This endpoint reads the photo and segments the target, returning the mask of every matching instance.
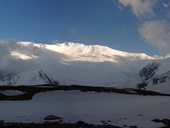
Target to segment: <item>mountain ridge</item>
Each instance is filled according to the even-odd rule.
[[[6,49],[8,54],[4,56],[2,64],[0,67],[0,85],[31,85],[48,84],[56,82],[65,85],[77,84],[80,85],[105,86],[107,87],[130,88],[137,88],[137,85],[142,82],[142,78],[140,75],[140,71],[149,64],[153,62],[160,65],[158,69],[155,73],[150,79],[152,81],[155,77],[160,75],[170,70],[168,65],[170,61],[168,57],[162,58],[157,58],[150,56],[143,53],[131,53],[115,50],[110,48],[106,46],[94,45],[86,45],[78,43],[69,42],[65,43],[51,44],[39,44],[31,42],[16,42],[18,43],[10,44],[0,43]],[[150,89],[153,90],[157,88],[149,81],[146,89]],[[4,81],[4,74],[11,74],[16,73],[12,78],[8,77]],[[40,71],[42,71],[44,75],[40,75]],[[158,84],[158,88],[162,88]]]

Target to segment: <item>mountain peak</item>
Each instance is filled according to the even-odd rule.
[[[17,43],[20,47],[21,48],[17,51],[12,52],[15,53],[17,53],[17,57],[21,58],[22,59],[24,57],[19,57],[19,55],[25,56],[24,55],[30,58],[38,56],[46,50],[61,54],[65,56],[67,56],[67,60],[69,57],[69,61],[78,61],[103,62],[107,61],[112,62],[118,62],[122,60],[130,61],[143,60],[151,60],[155,58],[142,53],[131,53],[123,51],[116,50],[106,46],[98,45],[87,45],[80,43],[71,42],[67,42],[52,44],[45,44],[29,42],[19,42]]]
[[[84,45],[83,43],[73,42],[64,42],[62,43],[56,43],[57,46],[62,46],[73,47],[77,46]]]
[[[98,61],[100,58],[100,61],[114,61],[115,63],[115,58],[120,58],[118,57],[124,58],[131,59],[129,60],[146,59],[152,59],[154,58],[143,53],[130,53],[113,49],[109,47],[100,45],[87,45],[80,43],[69,42],[65,42],[63,43],[51,44],[47,44],[46,47],[49,51],[50,50],[61,53],[70,57],[82,60],[86,61],[89,60]],[[88,58],[92,57],[91,58],[91,59]],[[86,56],[86,60],[85,58]]]

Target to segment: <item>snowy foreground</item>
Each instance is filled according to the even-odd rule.
[[[170,118],[170,98],[163,96],[148,96],[130,95],[111,93],[82,92],[78,91],[51,91],[53,92],[40,93],[35,95],[32,100],[26,101],[0,101],[0,119],[5,121],[14,122],[44,122],[44,117],[51,114],[62,117],[64,122],[69,122],[84,121],[88,123],[97,124],[101,124],[101,121],[106,121],[110,120],[110,124],[121,126],[125,125],[130,126],[135,126],[147,128],[154,128],[164,126],[161,124],[152,122],[153,119],[158,118],[162,119],[166,118]]]

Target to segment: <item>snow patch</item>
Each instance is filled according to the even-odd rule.
[[[0,91],[0,93],[1,93],[7,96],[14,96],[19,95],[23,95],[25,92],[20,91],[16,90],[3,90],[5,91]]]

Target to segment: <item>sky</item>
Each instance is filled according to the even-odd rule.
[[[130,52],[142,52],[146,53],[150,55],[168,55],[170,51],[170,0],[0,0],[0,40],[29,41],[39,43],[70,42],[78,42],[86,44],[99,44],[108,46],[114,49]]]

